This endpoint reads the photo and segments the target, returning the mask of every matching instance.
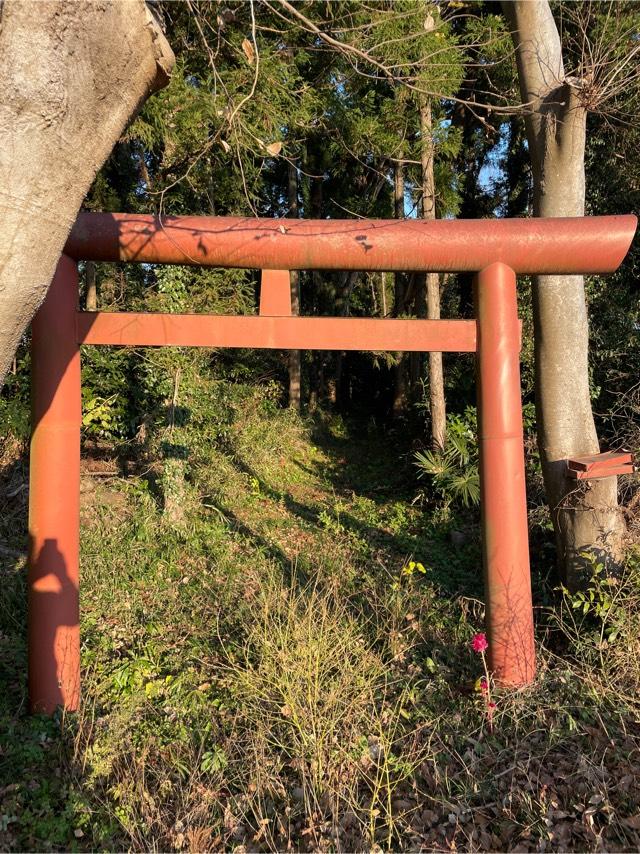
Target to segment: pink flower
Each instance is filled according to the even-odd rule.
[[[481,677],[480,682],[480,689],[483,694],[489,693],[488,692],[488,685],[486,677]]]
[[[482,653],[488,649],[488,644],[486,636],[484,633],[477,633],[473,638],[472,643],[472,647],[473,651],[478,653]]]

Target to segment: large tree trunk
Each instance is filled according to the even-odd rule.
[[[44,297],[80,205],[95,176],[127,124],[149,94],[167,83],[174,59],[170,48],[143,0],[125,2],[89,2],[8,0],[0,5],[0,215],[2,238],[0,242],[0,386],[22,335]]]
[[[428,220],[436,220],[436,215],[433,138],[432,133],[432,113],[429,101],[425,101],[420,107],[421,129],[422,195],[422,218]],[[441,352],[429,352],[429,391],[431,422],[431,445],[436,450],[443,450],[446,439],[446,408],[444,388],[443,357]],[[436,273],[426,273],[426,306],[428,319],[439,320],[441,316],[440,307],[440,276]]]
[[[535,338],[537,428],[545,485],[553,520],[564,581],[576,588],[584,562],[581,552],[596,552],[609,564],[617,564],[622,552],[624,522],[617,504],[617,479],[613,477],[588,482],[576,489],[576,481],[567,478],[565,460],[571,456],[598,453],[599,447],[591,407],[588,367],[588,326],[583,277],[577,276],[541,276],[536,279],[533,294]],[[584,160],[586,135],[586,110],[580,99],[581,80],[565,76],[560,38],[547,0],[518,0],[502,4],[511,26],[516,53],[522,101],[528,105],[526,123],[534,183],[534,215],[544,217],[584,216],[585,194]]]
[[[299,412],[301,408],[301,350],[291,350],[289,354],[289,406]],[[295,164],[291,159],[288,164],[288,197],[289,209],[288,216],[292,218],[298,218],[298,172]],[[299,271],[290,271],[291,303],[292,313],[295,317],[300,314],[300,302]]]

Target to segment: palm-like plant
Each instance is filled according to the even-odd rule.
[[[444,451],[419,451],[415,453],[415,464],[418,469],[418,478],[428,476],[432,478],[433,487],[442,500],[446,509],[457,503],[467,508],[480,502],[480,488],[478,464],[478,448],[475,429],[476,419],[475,409],[468,406],[463,416],[451,415],[447,416],[447,439]]]

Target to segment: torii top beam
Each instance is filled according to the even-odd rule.
[[[520,274],[580,274],[613,272],[621,264],[636,231],[637,218],[632,215],[574,218],[551,218],[423,221],[418,219],[398,220],[307,220],[224,217],[155,217],[150,215],[80,212],[64,251],[75,260],[116,261],[265,269],[403,270],[449,272],[476,272],[498,261]]]

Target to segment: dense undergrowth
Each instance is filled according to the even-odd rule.
[[[304,421],[279,406],[277,386],[212,381],[192,366],[192,373],[175,393],[163,426],[114,447],[96,440],[84,443],[82,491],[82,649],[84,702],[80,713],[51,720],[27,716],[24,557],[26,488],[24,446],[19,440],[5,442],[2,475],[2,583],[0,587],[0,842],[1,850],[361,850],[374,848],[460,850],[637,850],[640,845],[640,769],[638,583],[633,556],[625,576],[611,585],[596,574],[584,600],[557,597],[546,574],[544,552],[535,565],[540,674],[532,688],[519,692],[493,691],[491,709],[479,684],[483,664],[469,643],[483,622],[479,532],[474,510],[413,501],[417,487],[411,452],[401,432],[326,416]]]

